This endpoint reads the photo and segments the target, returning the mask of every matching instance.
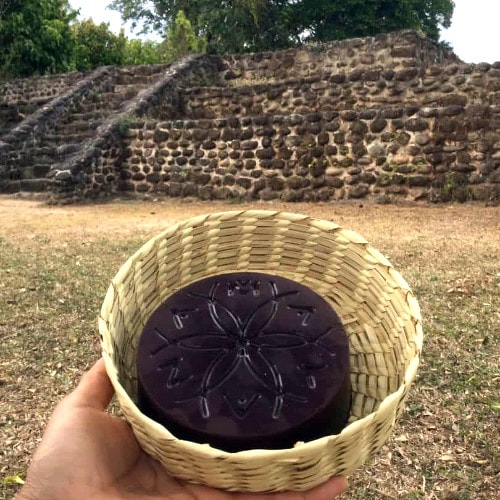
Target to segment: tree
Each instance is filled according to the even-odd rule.
[[[306,40],[323,41],[356,37],[361,37],[405,29],[413,29],[420,30],[431,39],[438,40],[441,26],[446,27],[450,26],[454,5],[452,0],[351,0],[343,2],[338,1],[304,0],[297,3],[291,11],[293,25],[301,25],[302,32],[307,30]]]
[[[107,65],[119,65],[123,64],[126,57],[126,48],[128,41],[123,32],[117,35],[109,30],[109,24],[103,23],[96,25],[91,18],[83,21],[74,23],[72,27],[76,45],[74,55],[74,61],[75,69],[80,70],[88,70]]]
[[[111,6],[120,12],[124,20],[130,20],[136,23],[143,22],[147,29],[163,32],[172,25],[179,11],[183,10],[197,35],[206,37],[209,51],[226,52],[240,52],[274,50],[299,44],[306,40],[322,41],[372,35],[379,33],[407,29],[419,29],[431,38],[438,40],[441,27],[449,27],[454,6],[453,0],[152,0],[148,2],[141,0],[113,0]]]
[[[113,0],[111,7],[120,12],[124,20],[132,21],[133,25],[144,24],[143,33],[151,30],[163,33],[173,24],[178,12],[182,10],[189,21],[196,35],[205,38],[207,42],[207,50],[211,52],[244,52],[283,48],[299,41],[298,35],[294,40],[286,21],[286,8],[290,6],[288,0],[154,0],[150,3],[139,0]]]
[[[201,37],[197,37],[189,21],[181,10],[177,15],[175,21],[168,31],[166,38],[163,42],[159,43],[150,41],[142,41],[139,39],[133,39],[128,41],[125,48],[125,56],[123,64],[127,65],[138,64],[148,64],[167,63],[172,62],[190,53],[202,53],[206,51],[206,43],[205,39]]]
[[[77,12],[71,9],[67,0],[2,0],[0,6],[0,76],[5,77],[21,77],[30,75],[62,72],[71,69],[73,52],[75,43],[70,24],[76,18]]]
[[[206,40],[202,37],[197,37],[189,21],[182,10],[180,10],[177,15],[174,22],[168,30],[166,41],[162,45],[168,60],[173,61],[190,53],[204,53],[206,50]]]
[[[155,64],[169,62],[167,56],[161,48],[159,43],[157,42],[147,40],[143,41],[139,39],[132,39],[127,41],[125,49],[125,53],[123,61],[123,65]]]
[[[288,0],[235,0],[222,2],[219,8],[204,6],[197,15],[195,25],[199,32],[207,38],[209,51],[222,53],[229,52],[253,52],[282,49],[298,43],[300,39],[288,22],[288,11],[290,7]]]

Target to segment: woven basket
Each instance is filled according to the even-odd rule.
[[[102,307],[99,324],[106,367],[123,411],[143,449],[161,462],[168,471],[176,477],[222,489],[249,492],[307,490],[338,474],[348,475],[379,450],[387,439],[401,410],[418,365],[422,341],[422,330],[419,306],[407,283],[385,258],[356,233],[343,229],[334,223],[297,214],[255,210],[223,212],[196,217],[177,224],[152,239],[127,260],[111,283]],[[140,335],[149,317],[168,297],[182,287],[209,276],[237,271],[252,271],[277,275],[300,282],[315,291],[331,304],[341,318],[349,339],[351,360],[352,406],[349,424],[339,435],[325,437],[284,450],[254,450],[230,453],[204,445],[177,439],[164,427],[142,414],[136,405],[137,386],[136,355]]]

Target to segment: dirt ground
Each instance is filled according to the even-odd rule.
[[[345,499],[437,499],[458,500],[499,498],[500,375],[499,370],[500,288],[500,208],[475,205],[377,205],[361,203],[286,204],[282,203],[229,204],[174,200],[141,202],[126,201],[59,207],[13,197],[0,197],[0,499],[12,498],[19,487],[11,483],[14,476],[24,477],[27,464],[55,402],[71,389],[81,375],[99,355],[96,319],[107,285],[125,259],[152,236],[179,220],[211,211],[261,209],[298,212],[335,222],[357,232],[388,257],[410,284],[420,302],[424,320],[424,358],[405,413],[390,440],[379,454],[351,478],[351,488]]]

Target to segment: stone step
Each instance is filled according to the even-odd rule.
[[[57,154],[57,147],[55,146],[41,146],[37,147],[32,147],[29,151],[30,155],[34,157],[42,157],[44,156],[51,157],[56,154]]]
[[[2,123],[0,121],[0,136],[7,133],[12,129],[19,123],[22,121],[20,120],[16,121],[10,121]]]
[[[10,194],[19,192],[21,190],[20,181],[18,180],[8,180],[0,179],[0,193]]]
[[[138,93],[134,93],[129,95],[115,94],[110,94],[109,98],[106,102],[107,105],[109,102],[111,109],[116,109],[120,108],[123,104],[135,98],[137,94]]]
[[[84,103],[80,105],[78,110],[78,114],[83,114],[99,112],[103,114],[109,115],[113,111],[119,108],[126,101],[119,97],[117,97],[113,94],[109,94],[109,98],[99,103]]]
[[[4,180],[0,180],[0,192],[7,193],[13,193],[21,191],[30,192],[41,192],[46,191],[48,180],[43,178],[35,179],[32,178],[28,179],[22,179]]]
[[[0,110],[0,135],[3,133],[1,132],[9,130],[19,123],[24,119],[26,115],[21,113],[17,110],[12,108]]]
[[[118,75],[115,81],[115,85],[135,85],[144,86],[148,85],[152,83],[160,76],[161,72],[154,75],[140,75],[124,74]]]
[[[79,134],[71,133],[66,134],[62,133],[56,133],[46,134],[41,138],[40,143],[41,146],[58,146],[67,144],[72,143],[80,144],[84,142],[91,137],[95,136],[95,130],[86,130],[88,131],[77,133]]]
[[[89,121],[74,121],[67,123],[58,124],[55,129],[58,133],[62,133],[64,135],[79,133],[86,133],[91,130],[94,131],[97,129],[100,124],[100,120],[98,123],[96,120],[91,120]]]
[[[35,157],[30,150],[26,150],[17,157],[16,157],[15,161],[15,165],[21,167],[28,167],[34,164],[35,158]]]
[[[102,93],[99,98],[96,102],[107,102],[111,99],[112,100],[116,100],[123,99],[124,96],[134,96],[141,90],[147,87],[142,85],[138,86],[124,85],[125,86],[118,85],[114,85],[112,91]]]
[[[62,123],[67,124],[80,121],[84,122],[95,121],[102,121],[104,113],[98,110],[90,112],[84,113],[76,112],[69,115]]]
[[[22,179],[44,179],[49,172],[51,167],[51,163],[46,164],[36,164],[30,167],[25,167],[27,168],[22,169]]]
[[[33,175],[33,177],[38,178],[45,178],[49,172],[51,167],[51,164],[37,164],[32,167]]]
[[[19,191],[32,192],[42,192],[46,191],[48,183],[46,179],[21,179],[19,182]]]
[[[116,102],[124,102],[133,99],[138,93],[142,88],[138,90],[129,90],[127,89],[115,91],[115,92],[116,93],[112,94],[112,99]]]
[[[0,181],[8,181],[17,180],[21,178],[21,175],[20,170],[17,165],[14,165],[9,168],[5,168],[2,170],[0,170]]]
[[[78,151],[82,148],[82,142],[72,142],[70,143],[64,144],[57,147],[56,154],[60,157],[66,157]]]
[[[47,155],[37,154],[33,152],[29,151],[21,157],[16,159],[15,162],[10,162],[14,165],[22,169],[31,168],[35,165],[41,164],[39,165],[51,164],[60,161],[61,157],[56,154]]]
[[[65,144],[58,147],[56,152],[51,155],[45,155],[33,154],[31,161],[18,161],[17,164],[26,167],[30,167],[35,164],[53,164],[63,162],[77,152],[81,150],[83,143],[72,143],[68,144]]]
[[[123,85],[118,83],[114,85],[114,92],[115,94],[119,93],[123,93],[132,92],[136,93],[142,89],[147,87],[151,83],[145,84],[123,84]]]

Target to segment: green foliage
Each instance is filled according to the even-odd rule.
[[[282,49],[300,43],[300,38],[288,21],[290,6],[286,0],[238,0],[229,3],[223,8],[207,8],[201,11],[197,20],[200,30],[207,38],[210,51],[222,53],[227,52],[253,52]]]
[[[107,65],[119,65],[123,64],[126,55],[127,39],[122,30],[119,35],[110,32],[108,23],[95,24],[91,18],[83,21],[74,23],[72,27],[76,45],[74,55],[74,65],[76,70],[88,70]]]
[[[134,120],[134,118],[130,116],[125,116],[116,121],[113,127],[115,131],[119,137],[125,137],[130,129],[131,126]]]
[[[190,53],[204,53],[206,50],[206,40],[202,37],[197,37],[189,21],[182,10],[180,10],[177,15],[173,24],[168,31],[166,41],[162,46],[169,60],[176,60]]]
[[[472,192],[467,178],[463,174],[459,174],[455,172],[448,172],[445,177],[445,181],[442,189],[443,191],[443,201],[453,200],[462,203],[472,199]]]
[[[307,38],[316,41],[323,41],[356,37],[361,37],[405,29],[415,29],[421,31],[430,38],[438,40],[441,26],[446,27],[450,26],[454,5],[452,0],[351,0],[344,2],[317,0],[299,1],[292,13],[292,23],[297,24],[302,22],[302,28],[310,32]]]
[[[123,65],[150,64],[167,62],[173,59],[159,43],[133,39],[129,41],[122,31],[118,35],[111,32],[107,23],[95,24],[92,19],[80,21],[76,19],[77,12],[70,9],[67,0],[0,0],[0,79],[6,79],[63,72],[75,70],[84,71],[107,65]]]
[[[21,77],[39,74],[62,72],[72,69],[72,60],[75,43],[70,24],[76,17],[77,13],[71,9],[67,0],[0,0],[0,77],[4,78]]]
[[[200,0],[153,0],[147,3],[140,0],[113,0],[112,7],[120,12],[124,20],[144,23],[146,31],[150,30],[162,32],[174,24],[178,12],[183,11],[197,35],[205,37],[209,51],[224,52],[244,52],[274,50],[300,44],[306,41],[323,41],[373,35],[380,33],[408,29],[420,30],[430,38],[438,40],[441,27],[449,27],[454,6],[453,0],[346,0],[341,2],[337,0],[236,0],[230,1]]]
[[[131,39],[126,43],[124,58],[122,62],[124,65],[157,64],[167,62],[166,54],[162,51],[159,43],[151,41],[143,41],[139,39]]]
[[[174,59],[165,49],[164,44],[151,41],[143,41],[139,39],[127,39],[122,31],[117,35],[110,31],[108,23],[94,24],[91,18],[74,24],[73,29],[74,35],[77,41],[74,58],[75,69],[82,70],[92,69],[107,65],[126,65],[155,64],[168,62]]]

